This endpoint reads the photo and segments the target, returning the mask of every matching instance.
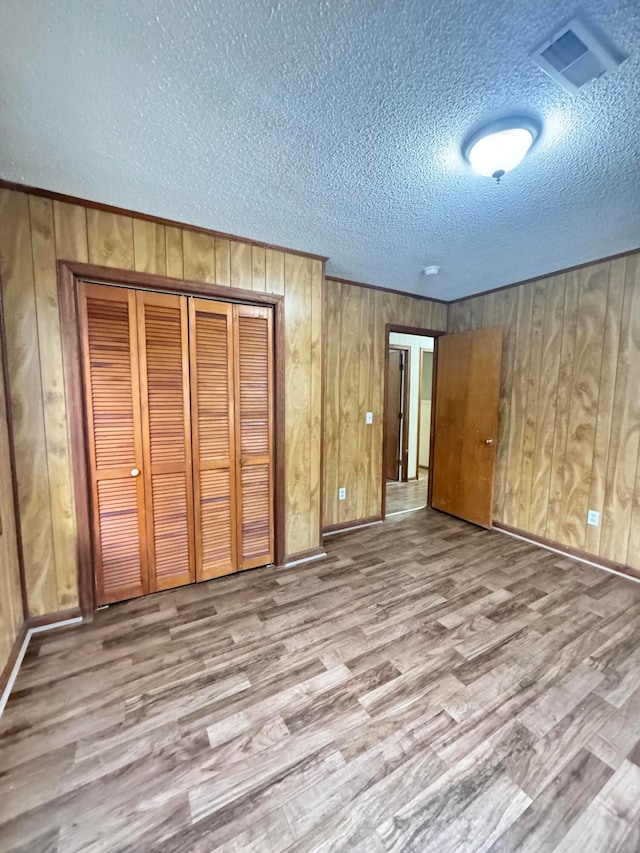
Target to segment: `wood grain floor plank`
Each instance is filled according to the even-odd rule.
[[[550,783],[513,824],[490,848],[491,853],[510,853],[515,850],[525,853],[538,853],[542,850],[552,850],[561,840],[601,788],[606,784],[614,771],[585,749],[580,751],[555,779]]]
[[[385,524],[326,539],[327,557],[292,569],[271,567],[112,606],[97,613],[92,623],[35,636],[0,725],[0,850],[116,851],[306,850],[523,851],[561,849],[635,850],[640,786],[640,657],[636,646],[640,622],[640,585],[432,511],[391,517]]]
[[[638,850],[640,843],[640,798],[636,795],[640,783],[640,767],[630,762],[625,761],[598,793],[590,805],[561,841],[555,849],[556,853],[567,853],[578,850],[588,853],[606,850]]]

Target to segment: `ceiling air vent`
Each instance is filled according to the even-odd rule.
[[[626,57],[610,44],[604,35],[597,32],[595,27],[588,24],[579,17],[575,17],[554,33],[552,37],[543,42],[530,56],[537,65],[566,90],[575,95],[588,82],[619,66]]]

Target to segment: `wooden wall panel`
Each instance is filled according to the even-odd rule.
[[[326,284],[325,385],[325,411],[323,445],[324,511],[323,526],[328,527],[380,516],[382,505],[382,459],[385,328],[390,323],[440,331],[446,329],[448,306],[408,296],[363,287],[346,282],[328,280]],[[347,498],[338,502],[339,487],[346,487]],[[366,411],[373,411],[373,424],[366,425]]]
[[[176,278],[184,278],[183,230],[175,227],[166,226],[165,233],[166,267],[168,276]]]
[[[545,290],[544,326],[542,336],[542,348],[540,372],[545,387],[539,389],[537,418],[533,423],[535,435],[535,446],[533,458],[533,472],[527,529],[541,536],[546,535],[547,508],[551,475],[551,466],[555,418],[555,402],[558,390],[562,324],[565,292],[563,276],[554,282],[547,282]],[[503,369],[503,388],[506,383]],[[508,418],[507,408],[502,410]],[[517,295],[513,289],[510,294]]]
[[[565,454],[563,498],[558,535],[561,541],[570,543],[576,547],[584,548],[590,479],[592,467],[601,373],[604,323],[607,304],[608,280],[608,265],[597,267],[589,267],[581,272],[576,329],[576,340],[573,365],[571,402],[569,408],[567,433],[568,439]]]
[[[238,241],[230,241],[230,282],[232,287],[248,289],[252,289],[252,248],[251,244]]]
[[[229,239],[215,236],[215,255],[216,283],[219,285],[230,286],[231,282],[231,268],[230,241]]]
[[[183,254],[184,278],[192,280],[212,283],[216,283],[215,260],[215,238],[211,235],[186,230],[183,234]]]
[[[430,307],[429,316],[423,321],[423,325],[425,328],[438,329],[446,328],[448,320],[448,305],[439,303],[431,303]]]
[[[369,505],[365,518],[379,517],[381,513],[383,496],[381,479],[383,462],[383,433],[384,399],[385,339],[385,326],[388,314],[384,311],[383,299],[384,295],[376,291],[372,300],[372,360],[370,380],[372,384],[371,391],[371,410],[373,414],[373,427],[371,443],[371,455],[369,467]],[[325,524],[331,523],[325,520]]]
[[[373,432],[370,425],[366,424],[366,417],[361,414],[371,410],[373,342],[374,334],[374,316],[371,305],[375,303],[375,290],[362,288],[360,295],[359,339],[360,343],[358,365],[358,411],[360,415],[357,426],[358,440],[356,479],[356,517],[363,518],[368,516],[371,503],[370,460],[372,449]]]
[[[4,375],[3,366],[0,359],[0,481],[2,485],[0,492],[0,674],[7,663],[24,618],[18,556],[16,523],[11,485],[12,477],[9,444],[7,402],[5,398]]]
[[[41,373],[31,240],[28,196],[0,189],[0,276],[3,288],[7,350],[7,366],[11,396],[18,489],[25,563],[25,579],[30,596],[29,601],[30,609],[35,615],[59,610],[54,550]]]
[[[322,333],[324,306],[324,271],[322,262],[311,259],[311,347],[310,370],[310,458],[309,475],[310,479],[309,502],[309,549],[313,548],[316,540],[315,530],[320,537],[322,511],[321,501],[322,453],[322,371],[314,366],[322,366],[323,358]]]
[[[133,224],[134,253],[135,269],[137,271],[160,275],[167,275],[167,259],[165,226],[161,224],[147,221],[134,219]]]
[[[640,256],[635,254],[626,258],[625,285],[619,344],[619,354],[613,408],[602,525],[601,552],[619,562],[624,562],[627,557],[633,530],[631,524],[634,506],[640,497],[635,490],[638,484],[636,476],[640,438]],[[639,568],[638,555],[634,552],[632,567]]]
[[[558,388],[555,404],[554,430],[546,530],[546,537],[557,542],[559,524],[561,516],[565,466],[570,401],[572,394],[573,366],[576,332],[579,275],[575,272],[565,274],[564,312],[562,320],[561,343]],[[520,288],[515,292],[519,295]]]
[[[266,291],[273,294],[284,295],[284,253],[278,250],[266,249]]]
[[[534,457],[536,445],[538,410],[540,398],[540,379],[543,345],[543,331],[545,311],[545,294],[546,280],[536,283],[533,295],[530,349],[531,353],[527,394],[524,436],[522,451],[520,498],[518,512],[518,527],[529,527],[529,519],[531,506],[534,471]],[[481,319],[478,315],[478,325],[484,322],[485,312],[483,311]]]
[[[258,246],[252,246],[252,290],[266,292],[266,251],[264,247]]]
[[[605,320],[601,371],[599,379],[598,406],[588,507],[603,506],[605,502],[607,465],[613,415],[613,407],[619,352],[621,323],[625,281],[624,276],[626,266],[624,260],[618,259],[612,262],[608,271],[609,278]],[[586,525],[585,550],[591,553],[599,553],[602,525],[597,526]]]
[[[75,605],[78,590],[75,563],[76,526],[74,513],[65,409],[65,396],[60,327],[58,308],[53,206],[50,199],[30,196],[29,203],[41,379],[45,392],[43,396],[44,423],[51,516],[57,520],[52,528],[57,590],[57,604],[59,609],[67,609]]]
[[[64,260],[74,260],[84,263],[88,263],[88,243],[87,210],[84,206],[57,201],[53,201],[54,210],[55,244],[57,258]]]
[[[316,546],[318,532],[313,533],[305,523],[311,488],[309,469],[311,462],[311,389],[310,385],[311,361],[311,328],[310,321],[312,305],[311,280],[311,261],[296,255],[285,255],[285,292],[292,309],[287,311],[286,324],[285,387],[286,405],[285,415],[286,447],[286,540],[288,553],[304,552]],[[249,265],[247,274],[251,277],[251,269]]]
[[[514,291],[505,291],[503,299],[494,300],[493,316],[486,319],[487,325],[500,325],[503,330],[503,353],[501,377],[498,440],[498,446],[496,450],[496,466],[500,469],[508,465],[508,438],[510,422],[509,391],[513,378],[513,369],[516,340],[515,329],[515,321],[517,305],[517,295]],[[494,505],[503,515],[506,501],[506,489],[505,478],[496,477],[494,492]]]
[[[509,424],[508,463],[508,474],[505,490],[505,522],[517,527],[520,513],[520,496],[522,480],[522,459],[526,422],[530,359],[531,352],[530,343],[533,296],[533,289],[527,289],[518,300],[516,319],[516,344],[513,370],[514,374],[510,397],[511,401],[511,411]],[[474,314],[470,313],[471,328],[478,329],[478,323],[474,321]],[[477,304],[478,300],[469,301]]]
[[[358,497],[358,446],[360,417],[359,394],[359,367],[362,345],[359,335],[355,333],[360,325],[361,295],[364,289],[357,287],[344,287],[341,308],[343,332],[341,337],[339,358],[341,375],[339,415],[339,436],[340,456],[338,488],[346,488],[346,498],[338,503],[338,524],[360,517],[357,513]]]
[[[640,253],[631,254],[502,291],[454,303],[450,307],[450,331],[498,324],[504,331],[501,391],[501,420],[497,458],[495,520],[609,560],[640,569],[640,281]],[[601,512],[600,527],[585,524],[588,508]]]
[[[134,269],[134,255],[133,222],[131,217],[90,208],[87,208],[89,263],[123,269]],[[76,258],[66,258],[71,261]]]
[[[77,606],[77,574],[75,516],[73,509],[66,403],[62,381],[61,344],[56,285],[56,260],[61,259],[169,275],[285,295],[285,398],[286,554],[320,548],[320,493],[323,272],[321,260],[175,226],[35,196],[13,190],[0,190],[0,268],[5,300],[9,379],[12,395],[17,475],[25,551],[25,570],[30,611],[36,616]]]
[[[341,373],[340,356],[341,326],[341,290],[342,286],[339,282],[325,281],[325,361],[324,394],[325,398],[323,446],[324,461],[323,470],[323,524],[333,523],[326,520],[338,518],[338,501],[340,444],[339,440],[340,426]]]

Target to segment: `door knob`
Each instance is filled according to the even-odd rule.
[[[139,469],[135,468],[132,468],[130,474],[131,472],[131,476],[136,477],[138,476],[140,472]]]
[[[487,438],[484,443],[487,445],[493,445],[494,442],[492,438]]]

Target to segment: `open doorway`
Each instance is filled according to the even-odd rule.
[[[434,337],[390,330],[387,336],[384,425],[383,462],[386,516],[420,509],[427,505],[428,496],[434,356]]]

